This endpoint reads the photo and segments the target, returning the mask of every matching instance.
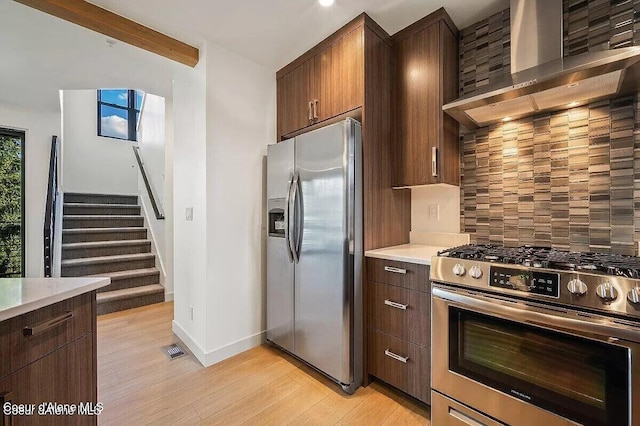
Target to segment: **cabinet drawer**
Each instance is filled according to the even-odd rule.
[[[93,291],[19,316],[5,321],[0,324],[0,330],[4,331],[0,337],[0,347],[10,347],[8,362],[3,362],[0,372],[2,377],[31,363],[75,340],[92,332],[93,326],[92,301],[95,296]]]
[[[421,291],[430,291],[429,278],[429,266],[374,258],[367,258],[367,276],[369,280],[403,287]]]
[[[430,403],[430,349],[418,346],[407,341],[396,338],[370,328],[369,333],[369,349],[368,353],[369,363],[369,373],[389,384],[426,403]]]
[[[31,425],[94,425],[98,422],[96,416],[82,415],[57,415],[37,416],[37,410],[38,404],[52,402],[63,404],[96,403],[93,361],[92,336],[86,336],[77,340],[0,380],[0,395],[4,395],[0,400],[4,399],[15,404],[36,404],[36,410],[31,416],[9,416],[9,424],[13,426]]]
[[[385,333],[411,342],[421,346],[430,347],[430,294],[379,283],[369,281],[369,301],[370,325],[374,328]]]
[[[434,425],[466,426],[471,425],[504,426],[504,424],[486,416],[477,411],[448,398],[436,392],[432,392],[431,420]]]

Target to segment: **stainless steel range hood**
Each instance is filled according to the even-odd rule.
[[[598,51],[567,57],[562,56],[562,2],[555,0],[511,0],[511,75],[500,82],[482,89],[443,106],[443,110],[469,129],[485,126],[497,122],[520,118],[540,112],[564,109],[597,100],[622,96],[640,91],[640,46]]]

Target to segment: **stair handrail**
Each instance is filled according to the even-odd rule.
[[[148,177],[145,170],[143,162],[140,155],[140,149],[136,146],[132,146],[137,162],[140,171],[149,197],[154,211],[155,216],[157,220],[164,220],[165,216],[161,205],[157,201],[159,199],[156,191]]]
[[[43,239],[44,243],[44,277],[53,277],[54,261],[54,251],[56,220],[56,206],[58,199],[59,191],[57,135],[52,136],[50,159],[49,166],[48,182],[45,211]]]

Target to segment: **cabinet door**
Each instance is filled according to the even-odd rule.
[[[315,121],[319,122],[350,111],[363,105],[364,97],[364,27],[360,27],[338,40],[329,47],[314,57],[315,74],[314,79],[314,102],[317,101],[315,112]]]
[[[282,77],[277,82],[277,94],[278,100],[277,104],[278,108],[277,114],[278,118],[278,134],[280,138],[283,136],[303,128],[311,124],[309,104],[312,100],[312,89],[314,74],[314,60],[312,58],[291,71]]]
[[[439,23],[435,23],[421,31],[399,42],[396,46],[396,60],[395,105],[396,123],[394,161],[397,166],[393,186],[408,186],[435,183],[439,181],[432,168],[432,148],[439,149],[440,130],[442,125],[441,116],[439,37]]]
[[[5,395],[5,399],[9,396],[8,402],[15,404],[35,404],[35,413],[30,416],[11,416],[9,424],[16,426],[25,424],[80,425],[90,425],[97,423],[96,417],[87,415],[61,416],[52,415],[44,416],[37,416],[38,404],[45,403],[74,404],[77,408],[79,403],[95,403],[95,373],[93,369],[92,335],[87,335],[77,340],[0,380],[0,394]]]

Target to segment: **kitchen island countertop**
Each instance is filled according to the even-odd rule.
[[[72,278],[14,278],[0,279],[0,322],[23,314],[100,288],[110,284],[110,278],[104,277],[76,277]]]

